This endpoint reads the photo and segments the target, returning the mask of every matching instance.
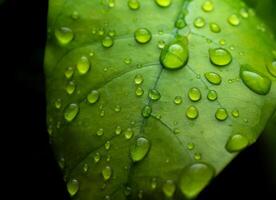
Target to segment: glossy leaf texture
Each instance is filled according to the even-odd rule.
[[[186,199],[195,198],[210,182],[241,150],[254,143],[275,111],[276,97],[276,75],[275,71],[276,49],[275,41],[269,29],[259,20],[254,11],[239,0],[99,0],[50,0],[48,24],[48,38],[45,60],[45,72],[47,81],[48,113],[48,130],[57,159],[64,173],[68,191],[73,199],[92,200],[112,199],[116,200],[133,199]]]

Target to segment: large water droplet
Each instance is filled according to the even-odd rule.
[[[79,183],[77,179],[71,179],[67,184],[67,190],[70,195],[71,196],[77,195],[76,194],[79,190]]]
[[[162,49],[160,56],[160,61],[163,67],[169,69],[178,69],[182,67],[187,63],[189,55],[188,46],[188,41],[187,37],[180,36],[176,36],[178,37],[168,45],[166,45],[164,49]]]
[[[208,72],[204,74],[206,79],[211,83],[215,85],[219,85],[221,83],[221,79],[220,75],[214,72]]]
[[[67,122],[69,122],[73,121],[78,114],[79,112],[79,106],[77,104],[71,103],[73,104],[70,104],[65,108],[64,113],[64,117]]]
[[[217,99],[217,92],[215,90],[212,90],[208,91],[207,97],[209,99],[207,100],[214,101]]]
[[[233,26],[238,26],[240,24],[240,20],[237,15],[234,14],[232,15],[228,18],[228,23]]]
[[[112,174],[112,170],[110,166],[105,166],[102,171],[102,175],[105,181],[109,180],[111,178]]]
[[[90,67],[90,63],[87,57],[86,56],[82,56],[77,63],[77,67],[78,71],[81,75],[85,74],[89,71]]]
[[[215,115],[216,119],[220,120],[218,121],[223,121],[227,119],[228,118],[228,114],[226,109],[224,108],[218,108],[216,111]]]
[[[236,152],[240,151],[246,147],[247,147],[249,143],[248,139],[245,136],[238,134],[231,136],[228,141],[225,147],[228,150],[226,151],[232,152]]]
[[[70,81],[70,83],[69,81],[66,87],[66,90],[67,94],[71,95],[72,94],[74,93],[76,87],[74,81]]]
[[[254,71],[250,71],[246,66],[242,67],[241,66],[240,76],[244,84],[251,90],[256,93],[260,95],[265,95],[269,93],[271,86],[271,80],[267,77],[266,76]]]
[[[149,151],[150,147],[150,142],[145,138],[141,137],[136,139],[135,144],[134,142],[130,148],[130,155],[133,162],[137,162],[143,160]]]
[[[275,77],[276,77],[276,61],[273,61],[273,62],[267,65],[267,69],[270,74]]]
[[[204,18],[201,17],[197,17],[194,21],[194,23],[193,23],[196,28],[203,28],[205,26],[205,22]]]
[[[191,101],[196,102],[200,100],[201,98],[201,93],[199,89],[194,87],[195,88],[191,88],[188,93],[188,96]]]
[[[67,45],[68,44],[73,40],[74,36],[73,31],[69,28],[65,27],[61,27],[61,28],[55,30],[55,34],[56,38],[59,43],[59,44],[63,45]]]
[[[133,10],[138,10],[140,8],[140,4],[138,0],[128,0],[128,7]]]
[[[102,46],[106,48],[108,48],[112,47],[114,42],[113,41],[112,37],[108,36],[104,37],[104,39],[102,41]]]
[[[223,48],[216,48],[214,49],[209,49],[209,54],[210,60],[214,65],[219,66],[225,66],[231,63],[232,59],[232,57],[231,53],[227,50]]]
[[[203,188],[207,185],[214,175],[214,171],[211,167],[206,164],[202,163],[195,163],[186,168],[181,175],[179,185],[182,192],[186,197],[190,199],[196,197]]]
[[[176,187],[173,181],[172,180],[168,180],[163,184],[162,188],[163,192],[167,198],[169,198],[173,196],[175,192],[176,188]]]
[[[186,117],[189,119],[196,119],[197,118],[199,114],[198,113],[198,109],[194,106],[189,106],[186,111]]]
[[[126,138],[128,140],[132,138],[134,133],[132,129],[130,128],[128,128],[128,129],[124,131],[125,140]]]
[[[147,105],[145,106],[143,107],[145,108],[143,108],[141,113],[144,118],[149,118],[151,116],[152,110],[151,106]]]
[[[161,7],[165,7],[163,8],[168,7],[171,5],[172,0],[155,0],[156,4]]]
[[[147,43],[151,40],[152,36],[150,31],[148,29],[144,28],[140,28],[136,30],[134,34],[135,39],[138,43],[142,44],[146,44]]]
[[[90,104],[94,104],[95,103],[99,100],[100,96],[100,94],[98,90],[92,90],[87,96],[87,100]]]
[[[149,89],[149,94],[148,95],[151,100],[156,101],[160,99],[161,97],[161,95],[159,91],[155,89],[151,89],[150,91]]]

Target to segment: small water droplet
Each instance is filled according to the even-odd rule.
[[[217,120],[222,121],[226,120],[228,118],[228,114],[226,109],[224,108],[218,108],[216,111],[215,116]]]
[[[116,105],[114,109],[115,112],[120,112],[121,110],[121,109],[120,105]]]
[[[138,199],[142,199],[143,197],[143,190],[139,190],[138,195]]]
[[[67,184],[67,190],[71,197],[76,195],[76,194],[79,190],[79,183],[77,179],[71,179]]]
[[[49,136],[52,136],[53,132],[53,128],[52,125],[49,125],[47,129]]]
[[[65,70],[64,74],[67,79],[70,79],[72,77],[74,73],[74,69],[71,67],[69,67]]]
[[[132,59],[130,58],[125,58],[124,61],[124,63],[129,65],[130,64],[132,63]]]
[[[98,31],[98,35],[101,36],[103,36],[105,34],[105,30],[102,28],[101,27]]]
[[[181,96],[177,96],[174,98],[174,102],[177,106],[178,105],[182,104],[183,100]]]
[[[151,106],[147,105],[145,106],[144,106],[141,113],[144,118],[149,118],[151,116],[152,110]]]
[[[183,67],[184,67],[188,60],[189,55],[188,46],[188,41],[187,37],[181,36],[177,36],[177,38],[168,45],[166,45],[164,49],[162,49],[160,56],[160,61],[163,67],[167,69],[179,69]]]
[[[244,18],[248,18],[249,16],[248,10],[246,8],[242,8],[240,11],[240,15]]]
[[[211,63],[212,63],[217,66],[225,66],[231,63],[232,61],[232,57],[231,53],[227,50],[223,48],[216,48],[214,49],[209,49],[209,55]]]
[[[202,163],[196,163],[189,166],[185,169],[183,171],[180,177],[180,181],[179,185],[182,192],[185,196],[189,199],[195,198],[210,181],[213,177],[214,176],[214,172],[213,168],[206,164]]]
[[[108,7],[110,8],[114,8],[115,6],[115,0],[108,0]]]
[[[163,192],[167,198],[171,198],[174,194],[176,189],[176,187],[173,181],[171,180],[165,180],[167,181],[163,184],[162,189]]]
[[[195,147],[194,143],[188,143],[187,147],[189,151],[190,150],[193,150]]]
[[[274,62],[268,64],[267,67],[268,72],[273,76],[276,77],[276,61],[272,61]]]
[[[56,38],[60,45],[66,45],[70,43],[73,39],[74,38],[74,34],[72,30],[70,28],[66,27],[62,27],[60,28],[55,30],[55,34]]]
[[[69,81],[66,87],[66,90],[67,94],[71,95],[72,94],[74,93],[76,87],[74,81],[70,81],[70,83]]]
[[[107,141],[105,144],[105,149],[108,150],[109,150],[111,145],[110,141]]]
[[[194,23],[193,23],[196,28],[203,28],[205,26],[205,22],[204,18],[201,17],[197,17],[194,21]]]
[[[134,35],[136,42],[141,43],[139,44],[144,44],[148,43],[151,39],[152,37],[151,33],[148,29],[144,28],[140,28],[136,30],[134,34]]]
[[[55,102],[55,107],[56,109],[60,109],[62,105],[62,101],[59,97]]]
[[[108,195],[106,195],[105,198],[105,200],[110,200],[112,198]]]
[[[155,0],[155,3],[159,6],[165,8],[165,7],[169,7],[171,5],[172,1],[173,0]]]
[[[222,38],[219,42],[220,45],[225,45],[226,43],[227,42],[223,39]]]
[[[206,12],[210,12],[214,9],[214,5],[213,4],[211,1],[205,1],[202,6],[202,10]]]
[[[128,186],[126,186],[124,192],[125,196],[130,196],[132,191],[132,188]]]
[[[92,90],[87,96],[87,101],[91,104],[96,104],[94,103],[98,102],[99,98],[100,98],[100,94],[98,90]]]
[[[119,126],[118,125],[115,129],[115,133],[116,135],[120,135],[122,131],[122,128]]]
[[[101,157],[99,153],[97,152],[96,151],[94,158],[94,162],[97,163],[100,161]]]
[[[198,116],[199,115],[198,110],[195,106],[189,106],[186,111],[186,117],[189,119],[196,119]]]
[[[65,108],[64,113],[64,117],[67,122],[70,122],[74,120],[77,115],[78,115],[79,111],[80,110],[78,105],[74,103],[70,104]]]
[[[217,98],[217,92],[214,90],[209,90],[207,95],[207,99],[211,101],[215,101]]]
[[[108,32],[108,34],[111,38],[112,37],[116,36],[116,31],[114,30],[112,30]]]
[[[184,19],[180,18],[176,20],[178,21],[175,22],[175,27],[179,29],[183,29],[186,25],[186,21],[185,23]]]
[[[231,136],[228,141],[225,147],[227,151],[232,152],[230,153],[234,152],[237,152],[242,150],[246,147],[247,147],[249,143],[248,139],[245,136],[238,134]]]
[[[234,118],[238,118],[239,116],[239,110],[236,109],[231,112],[233,113],[231,113]]]
[[[166,44],[164,40],[159,40],[158,43],[158,47],[159,49],[163,49],[164,48]]]
[[[86,74],[89,70],[90,68],[90,62],[86,56],[82,56],[77,63],[77,66],[76,64],[79,73],[82,75]]]
[[[200,100],[201,98],[201,93],[199,89],[194,87],[195,88],[191,88],[188,93],[188,96],[191,101],[196,102]]]
[[[96,135],[97,133],[97,136],[101,136],[104,135],[104,131],[103,128],[101,128],[97,131]]]
[[[107,36],[103,38],[102,42],[102,46],[106,48],[108,48],[112,47],[114,43],[112,37],[108,36]]]
[[[204,74],[206,79],[209,81],[207,82],[213,83],[211,84],[217,85],[221,84],[221,76],[218,74],[214,72],[208,72]]]
[[[197,151],[194,155],[194,159],[196,160],[200,160],[201,158],[201,154],[198,152]]]
[[[176,135],[181,133],[180,129],[176,128],[174,130],[173,128],[173,133]]]
[[[209,26],[210,30],[214,33],[220,33],[221,31],[221,29],[219,25],[215,23],[210,23]]]
[[[228,23],[233,26],[238,26],[240,24],[240,20],[237,15],[234,14],[232,15],[228,18]]]
[[[154,101],[158,101],[161,97],[161,95],[159,91],[155,89],[151,89],[150,88],[149,93],[148,95],[150,99]]]
[[[124,131],[125,140],[126,138],[128,140],[132,138],[134,133],[132,129],[130,128],[128,128],[128,129]]]
[[[152,178],[151,183],[151,189],[154,190],[156,189],[157,185],[157,179],[156,178]]]
[[[136,89],[135,94],[136,92],[136,96],[142,96],[144,93],[144,89],[143,91],[142,87],[138,86]]]
[[[240,76],[243,82],[249,89],[257,94],[261,95],[265,95],[268,94],[271,88],[271,80],[267,77],[266,76],[254,71],[250,71],[246,66],[243,66],[241,67]]]
[[[89,167],[87,163],[84,164],[82,169],[85,174],[87,172]]]
[[[138,0],[128,0],[128,7],[132,10],[138,10],[140,8],[140,4]]]
[[[100,117],[104,117],[105,115],[105,111],[103,109],[100,113]]]
[[[148,152],[149,152],[150,148],[150,143],[146,138],[142,137],[136,139],[135,143],[132,144],[130,148],[130,155],[133,162],[138,162],[144,159]]]
[[[143,75],[139,74],[137,74],[134,79],[134,83],[137,85],[138,85],[142,84],[144,80]]]
[[[71,16],[73,20],[78,20],[79,18],[79,13],[77,11],[73,11],[72,15]]]
[[[111,178],[112,174],[112,170],[110,166],[105,166],[102,171],[102,175],[105,181],[109,180]]]

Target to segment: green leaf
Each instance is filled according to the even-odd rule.
[[[117,200],[142,198],[147,199],[179,199],[194,198],[241,150],[254,143],[275,111],[276,97],[275,72],[276,46],[272,34],[246,5],[238,0],[215,0],[209,1],[167,0],[103,0],[99,1],[83,0],[68,1],[62,0],[50,0],[48,28],[48,38],[45,61],[45,72],[47,80],[48,114],[48,128],[54,150],[60,165],[64,172],[68,190],[73,199],[92,200],[113,199]]]

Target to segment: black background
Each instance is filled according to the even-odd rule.
[[[10,173],[15,177],[10,176],[8,187],[11,191],[8,196],[18,195],[22,199],[30,199],[65,200],[69,199],[63,181],[61,173],[53,157],[53,154],[48,143],[48,137],[45,124],[46,118],[45,107],[46,103],[45,96],[43,68],[43,60],[47,29],[47,12],[48,2],[44,0],[9,0],[0,6],[2,44],[6,43],[8,46],[0,45],[5,48],[4,55],[11,65],[6,66],[8,73],[15,76],[13,81],[14,87],[10,80],[9,83],[13,88],[9,90],[10,98],[13,108],[6,117],[11,123],[10,129],[18,134],[12,135],[10,150],[12,159],[12,167],[7,166],[14,172]],[[276,199],[275,191],[275,187],[269,173],[272,169],[263,155],[268,153],[263,147],[265,144],[262,137],[257,143],[243,152],[229,165],[226,168],[198,198],[200,200],[229,199],[233,200],[246,199]],[[5,74],[1,74],[4,79]]]

